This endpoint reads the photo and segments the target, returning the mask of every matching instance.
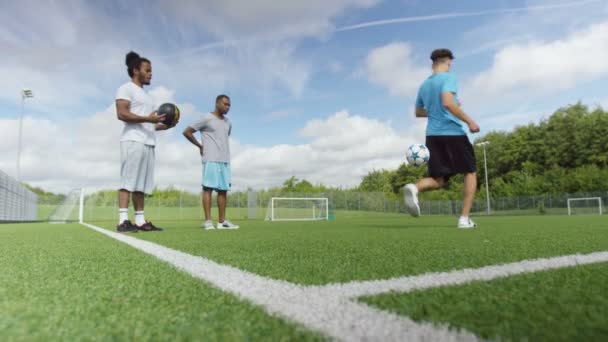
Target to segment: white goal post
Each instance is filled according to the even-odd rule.
[[[275,221],[299,221],[322,220],[329,220],[329,202],[328,198],[305,198],[283,197],[273,197],[269,200],[266,218],[266,220]]]
[[[583,201],[597,201],[597,206],[599,215],[602,215],[602,201],[601,197],[587,197],[583,198],[568,198],[567,201],[568,215],[572,215],[575,211],[576,207],[572,207],[572,202]],[[595,204],[592,207],[586,206],[582,208],[595,208]]]
[[[50,214],[48,219],[50,223],[59,223],[76,222],[83,223],[84,195],[84,189],[78,188],[70,191],[65,198]]]

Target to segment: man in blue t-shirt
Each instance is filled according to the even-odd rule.
[[[456,174],[464,174],[464,192],[462,212],[458,222],[458,228],[473,228],[477,225],[469,218],[470,212],[477,186],[476,163],[473,148],[462,126],[461,121],[468,125],[470,133],[477,133],[480,129],[476,122],[469,117],[460,107],[460,103],[457,96],[457,78],[449,72],[454,57],[451,51],[447,49],[438,49],[433,51],[431,55],[433,74],[424,81],[419,90],[416,101],[416,117],[428,117],[426,132],[426,145],[430,152],[430,159],[428,165],[428,177],[419,180],[414,184],[407,184],[404,188],[404,195],[406,207],[411,215],[416,217],[420,215],[420,210],[417,196],[418,192],[437,189],[447,183],[450,177]]]

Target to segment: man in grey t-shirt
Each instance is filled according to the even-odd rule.
[[[219,219],[217,229],[236,229],[240,228],[225,219],[227,192],[231,186],[230,156],[229,141],[232,126],[230,121],[226,116],[230,108],[230,98],[225,95],[220,95],[216,97],[215,111],[204,115],[197,121],[185,129],[183,134],[191,143],[199,148],[203,166],[202,172],[203,205],[205,213],[205,220],[203,227],[208,230],[215,228],[211,220],[211,203],[212,191],[217,191],[217,199]],[[202,143],[197,140],[193,134],[197,131],[201,132]]]

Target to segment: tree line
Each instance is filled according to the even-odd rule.
[[[489,187],[493,198],[565,193],[587,192],[608,190],[608,113],[600,107],[592,108],[579,103],[556,110],[553,114],[537,123],[531,123],[517,127],[511,132],[494,131],[476,139],[474,144],[484,141],[490,142],[486,147]],[[364,177],[359,188],[366,191],[381,191],[398,193],[403,185],[412,182],[426,174],[426,167],[416,167],[403,164],[395,170],[374,170]],[[454,177],[446,188],[436,192],[424,193],[422,197],[428,199],[440,199],[457,198],[462,190],[462,176]],[[482,147],[476,146],[479,193],[479,197],[485,197],[485,181],[483,151]]]

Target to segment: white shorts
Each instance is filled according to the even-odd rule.
[[[131,192],[142,192],[146,194],[153,194],[154,181],[155,147],[134,141],[124,141],[120,143],[121,147],[121,183],[120,188]]]

